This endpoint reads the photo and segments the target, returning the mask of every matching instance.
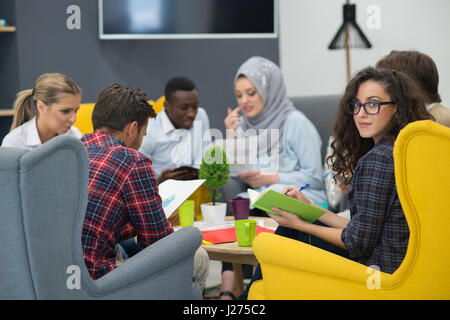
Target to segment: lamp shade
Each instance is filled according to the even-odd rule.
[[[327,49],[342,49],[346,48],[346,38],[348,35],[347,42],[348,48],[370,48],[373,46],[371,44],[359,27],[356,22],[356,4],[343,4],[343,23],[332,40]]]

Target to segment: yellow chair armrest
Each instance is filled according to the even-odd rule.
[[[264,300],[266,299],[264,291],[264,283],[262,280],[258,280],[253,283],[249,291],[248,296],[248,300]]]
[[[342,278],[354,281],[365,282],[367,278],[366,266],[351,260],[296,240],[269,233],[262,233],[255,238],[253,245],[253,249],[258,260],[265,263],[282,265],[288,268],[301,270],[307,272]]]
[[[389,285],[391,275],[373,270],[364,265],[301,242],[269,233],[260,233],[253,242],[253,250],[262,268],[265,296],[269,299],[341,299],[345,298],[356,299],[369,299],[376,295],[374,286]],[[378,277],[376,283],[372,282],[374,274]]]

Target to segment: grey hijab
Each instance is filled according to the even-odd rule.
[[[245,131],[249,129],[255,129],[258,134],[261,129],[267,129],[268,139],[267,150],[260,150],[259,154],[267,152],[270,153],[272,149],[278,142],[279,152],[282,152],[281,144],[277,141],[270,141],[271,129],[279,129],[279,140],[282,136],[282,129],[284,122],[290,113],[296,109],[287,96],[283,78],[280,68],[271,61],[262,57],[255,56],[250,58],[240,66],[235,77],[234,84],[240,75],[244,75],[251,81],[262,98],[264,104],[264,108],[255,118],[249,118],[243,115],[242,128]],[[259,136],[259,145],[261,145],[261,141],[267,138]]]

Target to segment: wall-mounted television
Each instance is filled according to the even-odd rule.
[[[215,38],[278,38],[278,0],[99,0],[99,39],[181,39],[186,38],[190,39]]]

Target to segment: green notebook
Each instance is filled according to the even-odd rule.
[[[272,207],[277,207],[282,210],[297,214],[302,220],[312,223],[324,214],[326,210],[310,205],[298,200],[280,193],[273,190],[267,190],[267,191],[260,194],[260,195],[252,205],[257,208],[275,215],[279,215],[271,210]]]

